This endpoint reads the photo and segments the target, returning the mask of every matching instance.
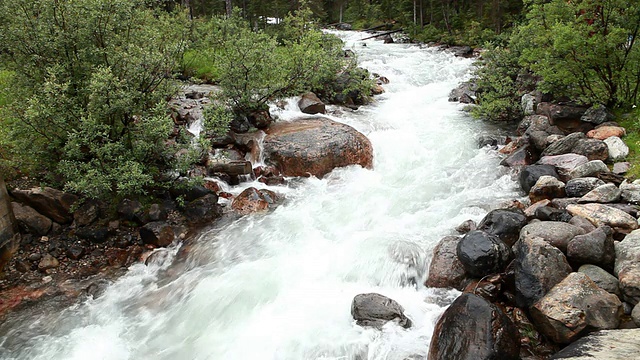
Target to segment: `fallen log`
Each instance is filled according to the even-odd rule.
[[[403,31],[403,29],[397,29],[399,30],[395,30],[382,33],[378,34],[365,38],[364,38],[359,41],[362,41],[370,39],[379,37],[393,34],[399,32]]]
[[[253,173],[251,162],[247,161],[239,160],[241,161],[212,161],[208,162],[206,166],[209,174],[218,173],[223,173],[227,174],[231,176],[246,175]]]

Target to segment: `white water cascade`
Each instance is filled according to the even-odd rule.
[[[224,360],[371,359],[424,359],[436,319],[457,294],[423,287],[432,249],[441,237],[452,234],[455,227],[466,219],[480,220],[491,207],[518,196],[518,189],[493,150],[476,148],[477,135],[491,129],[462,112],[460,105],[446,102],[449,91],[468,77],[473,61],[409,44],[385,44],[375,40],[360,41],[363,33],[338,33],[358,55],[361,65],[392,80],[373,104],[355,111],[332,108],[332,119],[349,124],[368,136],[375,150],[374,170],[367,170],[357,166],[337,169],[322,179],[292,180],[288,186],[268,187],[286,198],[285,202],[269,214],[254,214],[202,232],[184,261],[171,256],[160,266],[134,265],[99,297],[59,312],[32,315],[0,336],[0,359],[59,360],[146,360],[219,359]],[[351,302],[356,293],[378,292],[399,302],[414,325],[406,330],[390,322],[381,330],[357,326],[349,313]],[[302,115],[294,104],[277,114],[283,122]],[[257,182],[230,189],[234,194],[249,186],[267,187]]]

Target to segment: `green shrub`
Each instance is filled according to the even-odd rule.
[[[13,87],[18,96],[3,107],[3,111],[11,113],[11,117],[2,117],[1,144],[6,144],[14,165],[18,164],[21,169],[56,180],[67,189],[92,197],[124,196],[144,193],[157,182],[162,171],[172,169],[171,153],[177,145],[166,146],[172,123],[166,108],[166,100],[176,89],[170,76],[177,67],[184,51],[188,28],[186,15],[151,10],[143,0],[86,0],[66,1],[44,0],[28,4],[18,0],[6,0],[0,4],[0,50],[4,66],[15,73]]]

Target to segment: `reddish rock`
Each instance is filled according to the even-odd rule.
[[[596,139],[600,140],[604,140],[610,137],[615,136],[620,138],[626,135],[626,131],[623,127],[613,126],[603,126],[592,130],[587,133],[587,137]]]
[[[357,164],[370,169],[373,165],[373,149],[369,140],[361,133],[347,125],[323,118],[314,118],[312,119],[303,119],[290,122],[280,122],[273,125],[269,128],[264,143],[264,153],[266,161],[277,167],[283,176],[314,176],[321,177],[333,170],[334,168]]]
[[[459,290],[463,289],[467,279],[464,267],[458,258],[456,253],[456,249],[460,238],[455,236],[447,236],[440,240],[440,241],[433,250],[433,256],[429,268],[429,275],[424,286],[439,288],[455,288]]]
[[[236,196],[231,204],[231,208],[240,214],[245,215],[256,212],[265,211],[269,209],[277,200],[277,195],[272,191],[264,189],[261,190],[251,187],[245,190],[237,196]]]

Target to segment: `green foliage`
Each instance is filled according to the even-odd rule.
[[[22,171],[43,172],[60,181],[66,188],[91,197],[140,194],[155,185],[161,170],[172,168],[169,154],[174,149],[166,144],[171,124],[165,105],[167,97],[176,90],[169,76],[177,67],[184,51],[187,32],[186,15],[149,10],[147,1],[117,0],[87,0],[65,1],[46,0],[27,4],[18,0],[6,0],[0,6],[0,53],[7,68],[15,72],[14,88],[17,96],[1,110],[14,116],[2,117],[2,143],[9,143],[10,157],[22,159],[13,163],[31,164]]]
[[[503,48],[495,47],[487,50],[484,54],[484,63],[477,69],[476,74],[478,101],[480,105],[471,109],[474,116],[486,119],[498,121],[510,121],[519,119],[522,115],[522,110],[520,104],[520,94],[517,87],[516,82],[517,77],[521,70],[517,63],[517,55],[511,51]]]
[[[513,36],[511,46],[521,53],[520,64],[542,77],[541,90],[552,93],[557,96],[566,96],[584,103],[604,103],[610,106],[634,104],[637,99],[640,80],[640,51],[635,45],[640,24],[640,4],[633,0],[579,0],[575,1],[557,0],[548,1],[536,0],[528,0],[529,10],[526,21]]]

